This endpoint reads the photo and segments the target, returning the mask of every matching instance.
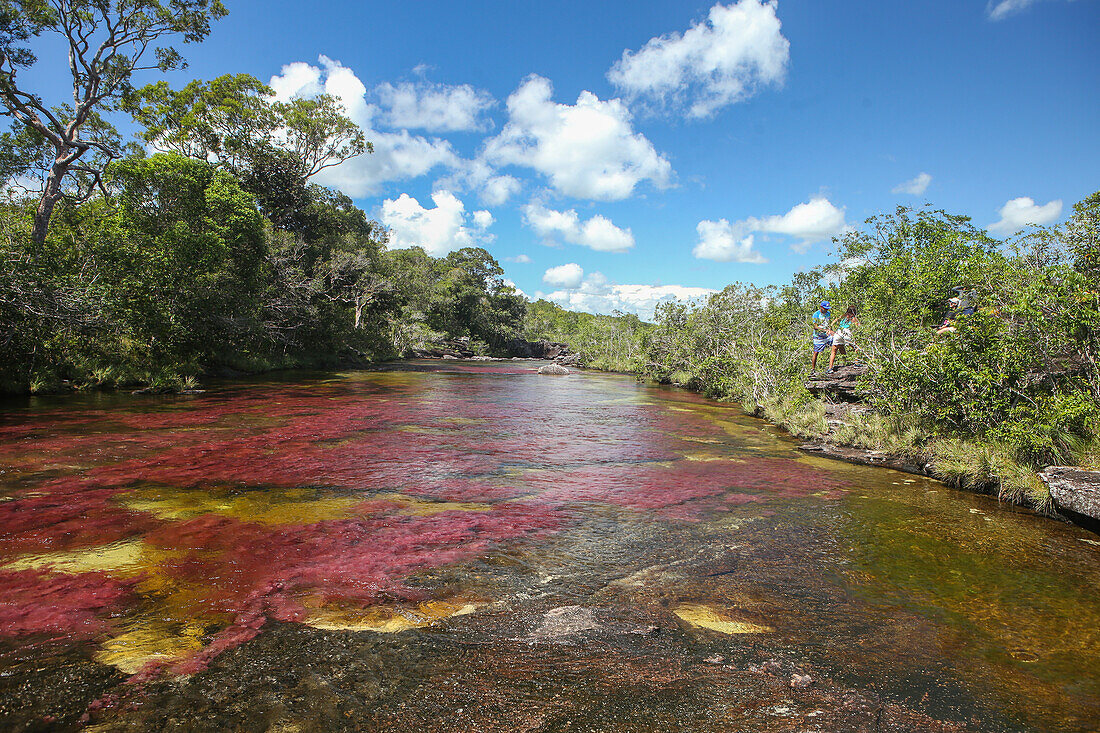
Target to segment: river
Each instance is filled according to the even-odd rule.
[[[0,730],[45,730],[450,731],[1095,731],[1100,711],[1100,542],[1095,534],[923,478],[802,455],[794,442],[728,404],[606,373],[537,376],[532,362],[410,362],[375,371],[300,374],[221,384],[190,396],[87,395],[34,399],[0,408]]]

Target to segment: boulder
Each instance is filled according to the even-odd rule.
[[[558,364],[554,363],[538,368],[538,374],[557,375],[566,375],[570,373],[568,369]]]
[[[555,359],[556,362],[564,366],[574,366],[579,367],[583,366],[581,362],[581,355],[578,353],[571,353],[569,354],[560,356]]]
[[[1038,474],[1046,485],[1056,506],[1060,509],[1076,513],[1100,521],[1100,471],[1093,471],[1071,466],[1053,466],[1045,469]]]
[[[529,341],[518,338],[513,338],[504,343],[505,350],[514,357],[542,359],[554,359],[560,356],[569,354],[570,350],[567,344],[551,342],[544,339],[537,341]]]

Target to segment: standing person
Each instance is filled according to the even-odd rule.
[[[823,301],[818,310],[813,313],[812,318],[813,335],[812,340],[812,360],[811,373],[816,373],[816,366],[819,353],[828,347],[832,345],[833,332],[829,327],[830,307],[828,301]]]
[[[861,325],[854,306],[849,306],[838,323],[835,333],[833,334],[828,373],[833,373],[835,361],[838,349],[842,349],[841,353],[845,353],[848,346],[855,348],[851,329]]]

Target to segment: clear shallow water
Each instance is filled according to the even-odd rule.
[[[765,425],[728,406],[614,375],[537,376],[533,364],[414,363],[393,369],[225,385],[192,397],[106,396],[42,400],[0,412],[0,729],[71,728],[87,722],[103,730],[191,729],[292,730],[1094,730],[1100,715],[1100,537],[922,479],[805,456]],[[790,687],[795,674],[812,678],[809,688]]]

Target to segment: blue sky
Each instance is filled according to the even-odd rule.
[[[322,173],[319,182],[341,188],[393,231],[393,246],[420,244],[436,254],[464,245],[484,246],[504,264],[507,276],[529,296],[548,294],[565,306],[606,312],[614,308],[648,315],[659,297],[700,295],[736,280],[765,284],[782,283],[795,271],[829,260],[831,235],[899,204],[932,206],[967,215],[1005,237],[1027,223],[1064,221],[1074,203],[1100,187],[1100,42],[1100,0],[932,0],[918,3],[875,0],[743,0],[716,3],[655,0],[541,3],[472,1],[389,4],[320,0],[310,2],[226,0],[230,13],[202,45],[183,47],[191,68],[172,77],[173,83],[245,71],[271,84],[281,96],[336,93],[375,144],[376,153]],[[59,77],[45,57],[36,71],[45,81]]]

